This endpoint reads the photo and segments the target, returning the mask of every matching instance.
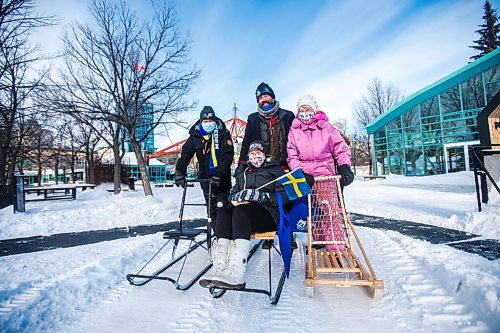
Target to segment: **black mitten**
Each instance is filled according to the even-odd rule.
[[[175,181],[174,179],[175,184],[178,188],[180,186],[184,187],[185,185],[185,176],[181,171],[177,170],[176,169],[175,176]]]
[[[347,186],[351,184],[352,183],[354,179],[354,175],[349,166],[347,165],[340,165],[338,168],[339,174],[341,175],[342,179],[342,184],[343,186]]]

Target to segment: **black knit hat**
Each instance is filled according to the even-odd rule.
[[[268,151],[268,145],[263,142],[259,140],[255,141],[253,141],[249,146],[248,153],[251,153],[249,152],[257,150],[267,155]]]
[[[214,120],[215,116],[215,113],[212,107],[210,106],[204,106],[201,112],[200,113],[200,122],[204,121],[202,120],[210,119]]]
[[[260,96],[264,94],[266,94],[270,96],[274,99],[275,99],[275,95],[274,92],[271,87],[267,84],[263,82],[257,87],[255,94],[258,102]]]

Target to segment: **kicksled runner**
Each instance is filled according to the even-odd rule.
[[[188,290],[212,267],[211,252],[212,230],[212,219],[210,215],[211,209],[209,200],[208,207],[206,203],[186,203],[187,188],[193,188],[194,183],[202,183],[204,182],[209,184],[209,195],[211,198],[212,192],[212,180],[198,179],[200,180],[186,180],[181,200],[181,206],[179,214],[179,227],[175,229],[165,231],[162,238],[167,241],[160,248],[143,266],[136,274],[127,274],[126,277],[130,284],[137,286],[143,286],[154,280],[167,281],[172,283],[177,290]],[[184,269],[190,255],[197,249],[203,249],[206,253],[206,258],[205,262],[194,275],[187,278],[184,275]],[[183,220],[185,206],[203,206],[207,207],[208,219],[192,220]],[[248,261],[252,257],[259,248],[264,240],[273,240],[276,233],[271,233],[255,234],[252,238],[258,241],[251,249],[248,257]],[[279,284],[279,293],[272,295],[269,291],[257,289],[250,289],[246,291],[268,294],[272,298],[272,302],[278,302],[282,287],[284,283],[284,273]],[[187,227],[184,225],[193,222],[205,223],[206,227],[199,228]],[[226,290],[217,291],[210,289],[214,298],[222,297]],[[269,252],[269,269],[271,274],[271,255]],[[170,254],[166,253],[169,245],[173,245]],[[176,255],[177,250],[186,243],[181,252]],[[269,288],[271,288],[271,275],[269,276]]]
[[[184,221],[183,218],[185,206],[203,206],[207,207],[207,203],[186,203],[186,194],[188,188],[193,188],[194,183],[201,183],[205,182],[209,183],[209,195],[211,198],[212,192],[212,180],[186,180],[183,190],[179,215],[179,228],[165,231],[162,238],[166,240],[164,245],[156,252],[136,274],[129,274],[125,276],[131,285],[142,286],[154,280],[161,280],[170,282],[179,290],[187,290],[193,286],[212,266],[210,258],[210,252],[212,233],[211,225],[212,221],[210,214],[210,200],[207,209],[208,218],[201,221],[190,220]],[[205,264],[191,278],[184,279],[188,281],[182,281],[185,265],[190,254],[200,248],[208,252]],[[169,248],[168,245],[173,245],[169,259],[166,264],[154,264],[165,259],[164,254],[164,250]],[[186,227],[185,224],[195,222],[206,222],[206,228],[200,228]],[[181,253],[176,256],[177,250],[181,242],[187,244],[187,248],[183,249]],[[164,276],[175,270],[173,268],[178,269],[174,277]]]
[[[279,301],[286,277],[285,267],[283,268],[278,282],[273,291],[272,256],[272,250],[274,250],[281,256],[280,250],[275,246],[274,241],[277,232],[268,232],[264,233],[258,233],[252,234],[251,239],[254,240],[258,240],[258,243],[253,245],[247,257],[247,263],[261,246],[264,241],[267,241],[267,244],[273,243],[266,247],[268,254],[268,289],[256,288],[241,288],[237,289],[224,286],[223,285],[213,284],[212,280],[206,279],[200,280],[200,286],[208,289],[213,298],[220,298],[228,291],[235,291],[251,293],[263,294],[268,296],[271,304],[276,305]]]

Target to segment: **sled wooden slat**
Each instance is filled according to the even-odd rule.
[[[344,261],[342,260],[342,256],[341,252],[337,250],[336,252],[335,250],[336,257],[337,257],[341,267],[344,268],[346,268],[345,265]]]
[[[325,257],[326,263],[328,268],[332,269],[333,268],[332,261],[333,259],[328,251],[326,252],[325,253]]]
[[[340,266],[334,253],[330,252],[330,254],[329,252],[330,256],[332,259],[333,264],[335,268],[340,269]]]
[[[251,239],[260,240],[270,240],[274,239],[276,235],[276,231],[272,231],[270,232],[258,233],[254,233],[251,235]]]
[[[317,261],[319,265],[319,266],[321,269],[325,268],[325,265],[323,260],[324,256],[324,252],[322,251],[318,251],[317,254],[318,254],[317,257]]]
[[[355,268],[355,264],[354,264],[350,255],[345,251],[342,252],[343,255],[346,259],[348,263],[351,268]]]
[[[377,279],[358,236],[346,213],[338,175],[337,176],[317,177],[311,192],[308,196],[307,241],[307,260],[305,278],[306,293],[312,297],[314,287],[321,285],[331,285],[340,288],[359,286],[367,289],[368,296],[374,297],[377,292],[384,289],[383,281]],[[323,228],[324,223],[334,224],[330,237],[326,238],[327,234],[313,232],[317,227]],[[315,249],[313,245],[343,245],[343,250],[328,251]],[[362,255],[360,260],[353,251],[353,246],[360,250]],[[314,235],[320,239],[315,240]],[[320,229],[322,233],[324,229]]]

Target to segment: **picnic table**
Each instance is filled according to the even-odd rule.
[[[26,187],[23,192],[26,194],[36,193],[37,197],[43,194],[43,198],[30,199],[26,199],[25,202],[32,201],[36,201],[57,200],[68,199],[75,200],[76,198],[77,189],[80,188],[84,191],[88,188],[93,189],[97,186],[94,184],[61,184],[57,185],[38,186]]]

